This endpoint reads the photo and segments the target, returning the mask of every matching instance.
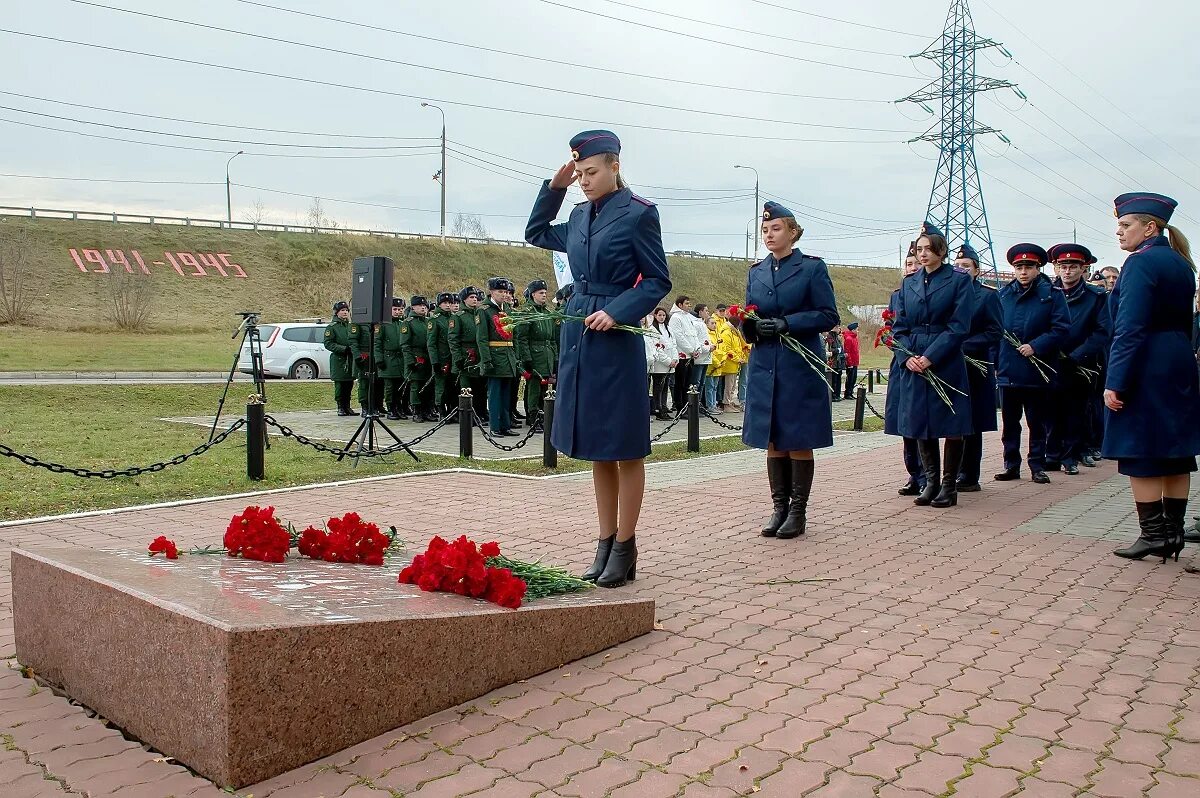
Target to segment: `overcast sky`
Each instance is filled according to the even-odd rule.
[[[622,171],[638,193],[658,200],[667,249],[742,255],[747,227],[755,218],[753,173],[734,164],[757,167],[763,192],[791,203],[807,232],[800,246],[833,262],[893,264],[925,212],[938,154],[932,144],[906,142],[937,123],[923,108],[891,102],[918,90],[938,74],[934,63],[902,57],[923,50],[942,30],[949,1],[828,3],[805,0],[460,0],[454,2],[271,0],[197,3],[102,0],[108,7],[58,0],[8,4],[1,28],[84,43],[84,46],[1,32],[0,173],[136,181],[208,182],[209,186],[0,178],[0,204],[223,218],[228,156],[246,150],[231,166],[234,219],[245,219],[260,201],[270,222],[297,222],[318,195],[328,216],[345,226],[434,233],[438,228],[439,113],[419,105],[423,98],[444,108],[452,151],[447,176],[449,212],[480,213],[494,237],[519,239],[540,178],[567,159],[569,138],[583,128],[610,127],[623,139]],[[1200,109],[1194,101],[1200,64],[1194,37],[1193,3],[1163,0],[1150,11],[1120,16],[1120,5],[1081,1],[973,0],[977,34],[1003,42],[1015,60],[994,49],[980,56],[978,73],[1018,83],[1029,103],[1008,89],[978,96],[977,120],[1004,131],[1012,146],[991,135],[978,139],[977,152],[997,259],[1017,241],[1069,242],[1073,227],[1104,263],[1120,263],[1110,199],[1126,190],[1157,190],[1181,201],[1175,221],[1200,242]],[[316,49],[111,10],[117,7],[323,47]],[[131,50],[300,78],[285,79],[133,55]],[[290,13],[288,9],[391,29],[383,32]],[[174,145],[181,149],[93,138],[45,128]],[[324,149],[266,146],[273,143],[409,149]],[[225,142],[130,131],[121,127],[249,142]],[[249,130],[231,126],[326,134],[322,136]],[[835,21],[785,9],[837,16]]]

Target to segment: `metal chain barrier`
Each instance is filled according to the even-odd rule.
[[[210,441],[198,446],[190,452],[147,466],[135,466],[123,469],[106,469],[97,471],[83,468],[75,468],[52,462],[43,461],[31,455],[19,453],[0,442],[0,455],[13,458],[28,466],[44,468],[54,473],[65,474],[83,478],[111,479],[119,477],[135,477],[143,474],[160,472],[169,467],[182,464],[192,458],[203,454],[213,447],[223,442],[234,432],[246,424],[245,419],[238,419],[229,427],[217,435]]]
[[[744,426],[738,425],[736,426],[724,423],[707,409],[701,406],[700,410],[701,414],[720,427],[732,431],[742,431]]]
[[[529,430],[522,439],[511,445],[502,444],[493,439],[490,434],[488,428],[484,426],[479,416],[475,415],[474,420],[475,425],[481,432],[484,439],[491,445],[499,450],[508,452],[517,451],[526,445],[538,431],[535,423],[530,424]]]
[[[663,429],[656,435],[651,438],[651,442],[658,442],[676,426],[686,415],[691,402],[687,402],[678,412],[676,417]]]
[[[458,411],[456,407],[434,426],[414,439],[402,444],[394,444],[383,449],[346,451],[345,447],[332,446],[316,441],[296,432],[269,415],[265,416],[265,421],[267,425],[275,427],[281,435],[294,440],[298,443],[312,448],[318,451],[340,457],[344,456],[361,457],[379,457],[397,453],[403,450],[405,446],[412,447],[419,444],[444,427],[457,416]]]
[[[878,410],[874,407],[869,398],[864,395],[865,402],[866,406],[877,419],[884,420],[884,415],[880,414]]]

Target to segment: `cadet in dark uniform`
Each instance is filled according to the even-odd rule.
[[[349,304],[344,301],[338,301],[333,304],[334,319],[326,327],[324,334],[324,346],[330,352],[329,365],[330,374],[334,387],[334,394],[338,416],[353,416],[355,412],[350,406],[351,397],[355,375],[354,357],[352,353],[349,318]]]
[[[904,466],[909,478],[905,485],[898,489],[898,496],[916,496],[921,494],[926,484],[925,477],[917,449],[917,440],[905,437],[903,441],[902,457]],[[887,435],[900,435],[896,424],[897,412],[893,404],[898,400],[899,394],[889,390],[896,383],[899,371],[904,368],[903,361],[907,357],[894,351],[889,367],[888,383],[889,389],[885,395],[884,428]],[[916,256],[916,242],[912,240],[904,263],[902,280],[915,273],[920,268]],[[888,309],[894,321],[899,299],[900,287],[890,295]],[[892,322],[887,322],[885,326],[891,327]]]
[[[612,588],[634,578],[637,555],[635,536],[645,485],[644,458],[650,453],[648,375],[642,336],[613,328],[615,324],[636,326],[671,290],[657,207],[628,190],[620,174],[618,138],[610,131],[594,130],[580,133],[570,141],[572,159],[543,184],[527,225],[526,240],[537,247],[568,253],[575,288],[565,312],[585,318],[585,322],[571,321],[562,325],[553,444],[569,457],[592,461],[600,537],[595,560],[584,576]],[[574,206],[567,223],[554,224],[569,186],[578,179],[587,201]]]
[[[760,534],[792,539],[806,532],[806,512],[814,474],[813,450],[833,445],[830,383],[801,356],[783,344],[779,336],[786,333],[810,350],[818,362],[826,359],[821,337],[838,325],[839,319],[832,283],[824,260],[804,254],[794,246],[803,234],[792,212],[774,201],[764,204],[761,232],[769,256],[749,269],[745,304],[758,306],[758,319],[746,318],[742,324],[742,337],[753,346],[745,374],[749,378],[742,437],[744,444],[767,451],[766,468],[774,512]]]
[[[393,298],[391,311],[392,321],[379,326],[375,341],[375,356],[376,366],[384,385],[383,399],[388,419],[397,420],[408,417],[403,408],[402,394],[405,383],[407,370],[402,346],[402,340],[407,331],[407,322],[403,317],[405,308],[403,299]]]
[[[489,299],[482,307],[480,319],[476,332],[482,375],[488,379],[488,405],[489,427],[493,436],[513,436],[513,421],[510,415],[511,394],[513,383],[518,374],[513,335],[500,329],[496,318],[512,311],[506,299],[512,295],[513,285],[509,279],[493,277],[488,280]]]
[[[437,294],[436,301],[437,309],[434,313],[429,346],[429,352],[433,370],[434,384],[434,401],[435,414],[439,419],[447,417],[453,407],[457,407],[457,393],[454,389],[458,381],[458,377],[454,362],[449,340],[457,333],[458,321],[452,310],[455,295],[447,292]]]
[[[529,424],[540,428],[544,397],[550,381],[557,371],[559,333],[562,321],[550,317],[547,307],[548,287],[544,280],[535,280],[529,283],[524,293],[529,303],[526,313],[539,314],[546,318],[515,327],[514,334],[517,356],[525,381],[524,403]]]
[[[996,361],[998,349],[1002,342],[1001,308],[997,290],[980,279],[979,255],[969,244],[962,244],[953,264],[972,277],[975,301],[970,330],[963,344],[964,355],[988,364],[986,374],[973,365],[968,365],[967,372],[972,411],[972,433],[964,437],[964,452],[957,485],[959,492],[978,492],[982,457],[982,433],[997,430],[996,407]]]
[[[401,345],[404,355],[409,387],[409,399],[413,421],[435,421],[439,420],[432,407],[432,387],[433,369],[430,359],[429,343],[432,336],[433,323],[428,317],[428,303],[424,296],[414,295],[409,302],[410,316],[402,327]]]
[[[1040,271],[1048,259],[1046,251],[1036,244],[1022,243],[1008,249],[1007,259],[1014,269],[1015,279],[999,291],[1004,331],[1020,341],[1019,349],[1006,339],[1000,346],[997,379],[1001,395],[1002,437],[1004,452],[1004,470],[994,475],[996,481],[1020,480],[1021,451],[1021,419],[1023,414],[1029,433],[1027,460],[1033,483],[1049,484],[1045,460],[1052,389],[1056,375],[1050,369],[1058,369],[1058,356],[1070,333],[1070,317],[1062,291],[1055,290],[1049,278]],[[1044,377],[1030,358],[1034,356],[1046,364]]]
[[[478,337],[480,327],[483,322],[483,292],[473,286],[466,286],[458,294],[463,311],[456,317],[457,323],[455,333],[450,339],[452,358],[459,377],[459,387],[471,390],[473,413],[484,423],[488,423],[487,402],[487,379],[483,376]]]
[[[1118,472],[1129,477],[1142,533],[1132,546],[1114,552],[1119,556],[1136,559],[1149,555],[1177,557],[1184,545],[1184,526],[1192,472],[1196,470],[1195,456],[1200,452],[1200,387],[1190,338],[1196,269],[1186,237],[1169,223],[1177,202],[1163,195],[1139,192],[1121,195],[1115,202],[1120,247],[1129,253],[1109,298],[1112,338],[1104,396],[1107,412],[1103,450],[1105,459],[1116,459]]]
[[[358,398],[360,403],[362,416],[379,412],[383,398],[383,387],[378,375],[372,356],[372,325],[366,324],[350,323],[350,343],[358,379]]]
[[[962,346],[969,333],[976,300],[972,279],[945,261],[949,248],[939,229],[926,221],[916,243],[917,259],[922,268],[903,281],[898,298],[893,333],[899,347],[896,358],[904,361],[895,381],[887,387],[896,392],[894,428],[904,437],[916,439],[927,486],[913,502],[921,506],[948,507],[957,505],[957,481],[963,453],[963,437],[973,432],[967,368]],[[939,397],[923,374],[928,368],[955,390],[946,389],[952,408]],[[944,463],[938,442],[945,437]]]
[[[1058,371],[1051,402],[1047,451],[1047,468],[1052,471],[1060,468],[1069,475],[1076,475],[1080,464],[1091,467],[1095,464],[1087,450],[1089,404],[1098,375],[1090,378],[1081,368],[1098,371],[1102,354],[1108,347],[1108,319],[1105,290],[1088,285],[1083,279],[1088,266],[1097,261],[1087,248],[1074,243],[1054,245],[1047,253],[1058,274],[1052,285],[1063,292],[1070,316],[1070,331],[1055,367]]]

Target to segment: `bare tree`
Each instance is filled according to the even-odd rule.
[[[29,257],[30,243],[28,228],[21,225],[0,241],[0,324],[22,324],[28,321],[32,315],[34,295],[34,280]]]
[[[249,211],[243,212],[243,217],[245,221],[255,225],[259,225],[268,222],[268,215],[266,206],[260,198],[254,202]]]
[[[108,307],[108,317],[119,329],[135,331],[145,329],[148,325],[154,303],[156,292],[152,278],[139,274],[114,271],[107,277],[106,296]]]
[[[307,212],[306,222],[307,226],[312,227],[315,233],[317,228],[336,229],[339,225],[335,220],[325,214],[325,210],[319,197],[315,197]]]
[[[488,240],[492,240],[492,236],[479,215],[458,213],[455,217],[451,231],[451,236]]]

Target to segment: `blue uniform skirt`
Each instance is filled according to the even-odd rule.
[[[1118,473],[1129,477],[1146,478],[1173,476],[1191,473],[1197,471],[1196,458],[1192,456],[1175,458],[1117,458]]]

